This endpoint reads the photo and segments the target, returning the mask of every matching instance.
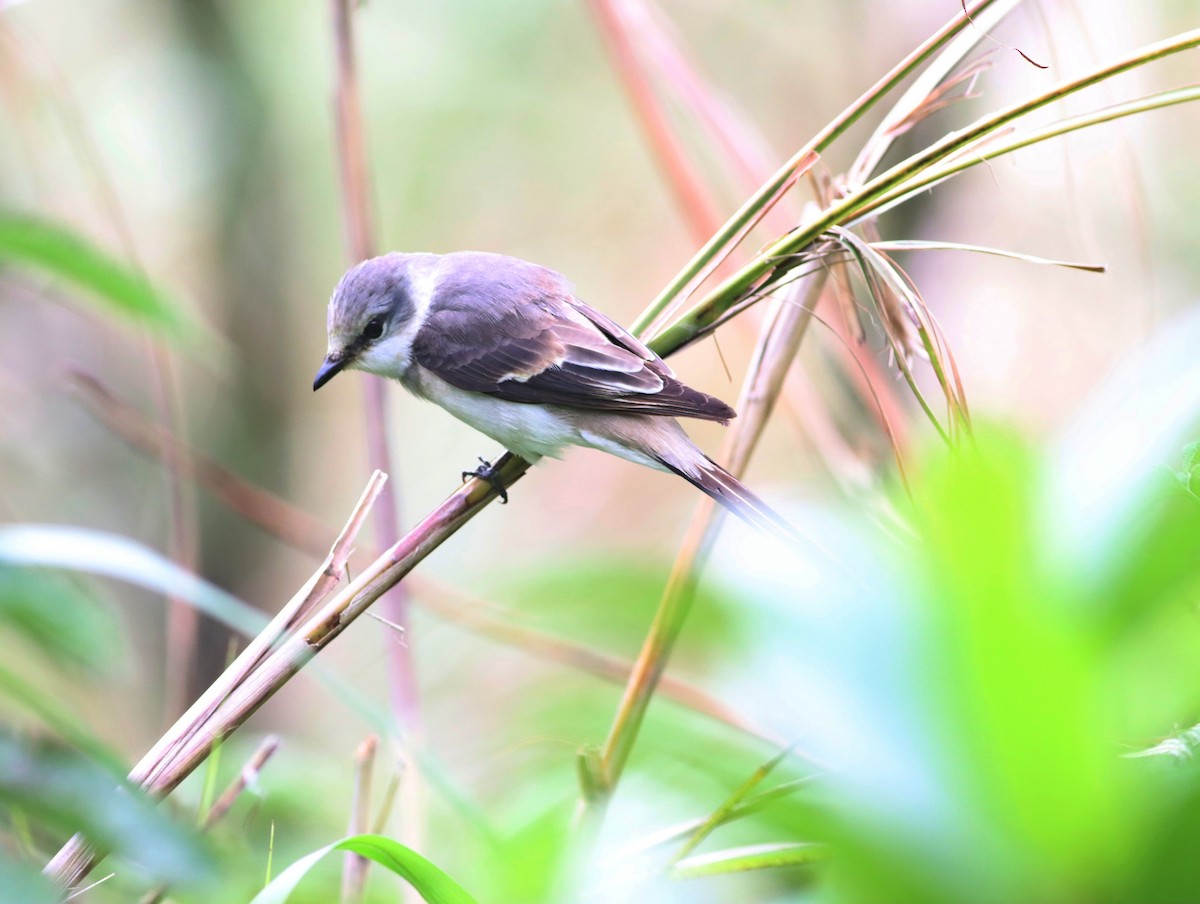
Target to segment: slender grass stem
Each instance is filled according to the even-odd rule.
[[[710,260],[743,231],[743,227],[784,188],[811,168],[823,152],[886,95],[970,24],[970,20],[999,0],[978,0],[967,7],[967,12],[957,15],[903,59],[853,103],[846,108],[801,148],[768,180],[741,207],[649,305],[632,325],[631,330],[638,335],[702,272]]]
[[[353,3],[349,0],[331,0],[336,58],[336,82],[335,119],[342,206],[348,255],[351,265],[374,256],[376,246],[371,212],[369,168],[357,76],[353,22]],[[371,469],[395,475],[394,464],[390,442],[386,381],[374,375],[363,375],[365,399],[368,461]],[[410,637],[408,644],[388,644],[388,671],[390,677],[392,706],[400,723],[408,732],[417,730],[420,720],[415,668]],[[396,481],[392,480],[387,485],[374,510],[376,539],[380,547],[386,549],[398,540],[399,508]],[[410,608],[406,589],[398,586],[381,604],[389,621],[409,627]]]
[[[910,183],[928,176],[934,166],[1025,115],[1072,94],[1148,63],[1200,46],[1200,28],[1147,46],[1106,66],[1077,78],[1064,81],[1043,93],[1005,108],[945,137],[930,147],[898,164],[825,210],[812,221],[772,243],[751,261],[716,287],[650,343],[652,348],[681,348],[697,339],[729,308],[737,304],[749,293],[767,288],[787,270],[777,262],[804,250],[832,227],[856,222],[875,211],[881,198],[897,188],[907,192]]]

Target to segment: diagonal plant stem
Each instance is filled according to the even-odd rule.
[[[636,333],[640,333],[703,271],[709,260],[739,234],[743,226],[786,185],[812,168],[821,154],[873,107],[877,102],[934,55],[969,24],[971,16],[975,16],[1000,0],[978,0],[967,8],[970,15],[960,13],[903,59],[853,103],[845,109],[793,155],[780,169],[751,196],[734,215],[701,249],[685,267],[651,303],[631,328]]]
[[[614,67],[624,81],[642,128],[686,215],[686,220],[699,242],[707,239],[720,224],[721,220],[714,201],[676,134],[671,128],[667,118],[646,77],[644,67],[637,61],[637,51],[622,20],[621,0],[589,0],[589,4],[605,38],[605,43],[614,58]]]
[[[204,759],[203,755],[188,768],[181,770],[176,761],[182,752],[199,741],[207,752],[227,736],[229,731],[217,738],[207,734],[208,724],[221,708],[286,639],[296,624],[305,619],[346,573],[346,563],[355,540],[386,478],[375,472],[322,565],[215,682],[177,721],[142,758],[130,773],[128,780],[154,794],[163,794],[172,789]],[[77,835],[66,844],[45,868],[46,874],[65,887],[73,886],[88,872],[101,855]]]
[[[330,0],[336,49],[336,133],[343,216],[348,256],[353,265],[376,254],[371,211],[368,161],[356,68],[352,0]],[[374,375],[363,374],[368,460],[371,469],[394,475],[389,436],[386,381]],[[392,706],[402,727],[410,731],[418,729],[420,721],[415,669],[410,642],[388,645],[388,669],[391,681]],[[375,533],[380,548],[391,547],[398,538],[399,510],[396,481],[391,480],[374,509]],[[410,627],[410,605],[405,588],[398,587],[383,600],[384,615],[392,622]]]
[[[789,257],[801,253],[833,226],[851,224],[879,211],[884,202],[907,194],[910,187],[952,156],[963,152],[1014,121],[1059,99],[1156,60],[1200,46],[1200,28],[1144,47],[1102,68],[1075,79],[1069,79],[1034,97],[1007,107],[949,135],[870,181],[859,191],[840,200],[813,221],[773,242],[753,260],[716,287],[655,338],[667,347],[681,348],[704,336],[722,316],[749,295],[769,287],[786,274]]]
[[[247,788],[256,785],[260,772],[279,747],[280,741],[277,735],[268,735],[259,745],[251,756],[242,767],[233,781],[226,788],[203,817],[200,827],[202,831],[209,831],[226,815]],[[150,891],[140,899],[139,904],[159,904],[167,894],[168,886],[160,885]]]
[[[585,799],[585,806],[602,805],[616,787],[635,743],[648,708],[691,607],[698,574],[716,536],[720,513],[708,497],[698,502],[661,601],[598,759],[599,773],[590,777],[594,793]],[[740,477],[760,437],[825,282],[825,270],[804,279],[790,304],[779,305],[760,342],[737,405],[740,415],[728,434],[719,457],[731,473]]]

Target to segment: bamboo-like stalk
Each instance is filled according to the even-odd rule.
[[[136,409],[112,395],[109,390],[91,376],[74,373],[71,384],[103,425],[130,445],[150,455],[166,459],[183,476],[210,491],[230,509],[282,541],[302,551],[313,553],[329,530],[316,519],[267,490],[236,475],[160,427],[145,420]],[[605,681],[624,683],[633,669],[632,662],[485,614],[488,602],[467,598],[459,591],[428,578],[420,578],[413,601],[428,611],[469,631],[548,661],[586,672]],[[726,724],[768,744],[779,745],[783,741],[747,721],[732,708],[691,684],[666,676],[659,692],[675,703]]]
[[[351,265],[367,259],[376,254],[371,211],[369,169],[355,58],[352,0],[330,0],[336,53],[336,133],[343,217],[348,255]],[[373,469],[394,475],[394,464],[391,453],[386,380],[365,373],[362,377],[365,397],[368,462]],[[419,726],[419,704],[411,641],[405,644],[388,645],[388,661],[392,704],[401,725],[412,732]],[[385,550],[398,539],[399,504],[394,480],[388,483],[375,508],[374,517],[377,544]],[[406,589],[398,587],[387,595],[382,605],[389,621],[409,627],[410,609]]]

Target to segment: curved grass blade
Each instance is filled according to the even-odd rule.
[[[186,600],[207,615],[248,636],[252,636],[268,622],[263,616],[247,604],[208,582],[181,568],[151,549],[121,536],[74,526],[28,524],[0,528],[0,563],[16,566],[63,568],[111,577]]]
[[[1070,117],[1033,131],[1014,135],[1007,140],[983,146],[978,142],[969,144],[959,149],[940,165],[930,167],[913,180],[904,183],[881,194],[855,214],[847,225],[852,225],[869,217],[876,217],[941,182],[979,164],[1069,133],[1134,115],[1200,100],[1200,85],[1189,85],[1105,107],[1094,112]]]
[[[796,152],[730,219],[696,254],[685,267],[651,303],[630,328],[635,335],[641,334],[676,297],[695,285],[695,279],[724,248],[741,234],[745,226],[765,208],[771,206],[790,183],[802,176],[816,164],[821,154],[879,101],[966,28],[973,17],[979,15],[1000,0],[979,0],[961,15],[956,15],[937,32],[911,52],[862,95],[829,123],[807,144]]]
[[[847,230],[836,229],[831,232],[853,255],[878,309],[882,310],[883,306],[879,300],[883,293],[898,291],[900,299],[903,303],[907,286],[895,286],[889,280],[890,274],[877,268],[875,258],[866,242]],[[909,363],[909,355],[892,329],[885,328],[884,333],[890,345],[897,366],[922,410],[945,443],[951,444],[951,437],[920,390]],[[887,326],[889,322],[886,317],[881,317],[881,323]]]
[[[739,847],[689,858],[675,865],[669,872],[670,877],[676,879],[692,879],[744,871],[809,865],[828,859],[829,849],[825,845],[813,843],[779,843]]]
[[[871,247],[880,252],[932,251],[965,251],[1000,257],[1037,265],[1053,266],[1095,273],[1105,273],[1107,268],[1103,265],[1093,265],[1070,261],[1051,259],[1029,254],[1001,249],[988,246],[950,242],[913,240],[871,241]]]
[[[67,281],[91,294],[110,311],[130,318],[170,336],[179,337],[182,333],[182,321],[174,305],[137,271],[103,251],[75,232],[53,223],[22,215],[0,214],[0,260],[32,268]]]
[[[760,766],[687,838],[674,857],[674,862],[679,863],[698,846],[719,826],[729,821],[733,813],[782,760],[791,753],[792,745],[782,750],[773,758]]]
[[[978,162],[976,157],[964,162],[961,158],[962,152],[1028,114],[1072,94],[1139,67],[1200,46],[1200,28],[1146,46],[1082,77],[1065,81],[1027,100],[1011,105],[953,133],[874,178],[860,190],[825,210],[820,217],[775,241],[742,268],[721,282],[657,336],[653,347],[662,354],[688,344],[696,333],[751,294],[771,286],[787,271],[776,263],[805,248],[833,227],[850,225],[881,212],[885,203],[910,194]],[[1191,95],[1192,87],[1164,93],[1154,105],[1118,105],[1127,108],[1124,115],[1194,99]],[[1123,115],[1114,108],[1070,121],[1074,128],[1081,128]],[[1071,129],[1060,124],[1047,129],[1041,140]],[[985,153],[996,157],[995,149]]]
[[[352,836],[314,851],[291,864],[253,898],[250,904],[284,904],[305,875],[326,855],[339,851],[351,852],[370,859],[404,879],[430,904],[476,904],[476,900],[437,866],[411,849],[385,836],[370,834]]]

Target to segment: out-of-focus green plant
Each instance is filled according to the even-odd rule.
[[[134,269],[109,255],[70,229],[32,217],[0,213],[0,262],[8,262],[65,280],[103,304],[108,311],[128,317],[170,335],[180,335],[182,325],[178,311],[162,292]]]
[[[1103,389],[1059,448],[1040,451],[1010,432],[984,426],[957,449],[935,448],[924,457],[907,506],[915,537],[871,542],[865,524],[840,532],[839,555],[857,557],[862,584],[856,591],[830,581],[801,592],[771,579],[774,563],[762,556],[757,578],[743,560],[738,575],[760,633],[748,674],[773,674],[778,690],[760,685],[750,706],[774,719],[771,728],[802,740],[829,768],[787,798],[798,819],[794,834],[756,839],[768,844],[828,843],[830,858],[817,874],[824,897],[837,901],[1185,901],[1200,878],[1197,859],[1186,853],[1200,843],[1200,773],[1193,760],[1194,730],[1157,744],[1163,736],[1200,718],[1200,685],[1194,664],[1200,641],[1200,505],[1193,488],[1200,403],[1194,349],[1200,326],[1195,316],[1172,323]]]

